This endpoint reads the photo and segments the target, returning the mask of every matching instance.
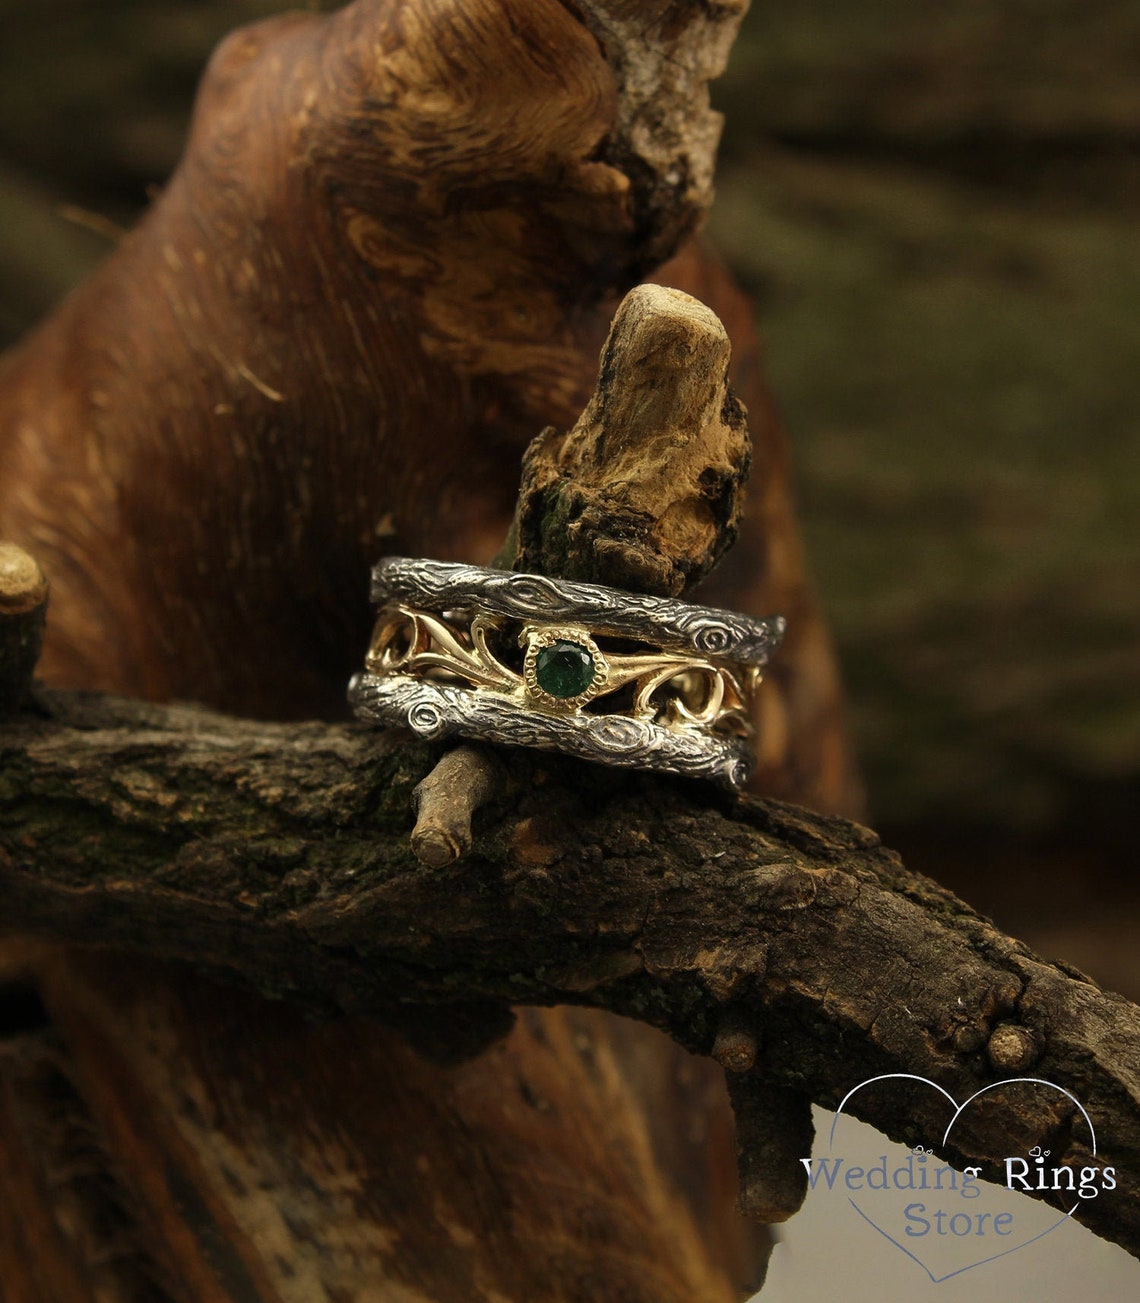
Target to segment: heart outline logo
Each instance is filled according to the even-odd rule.
[[[1092,1158],[1097,1156],[1095,1128],[1085,1108],[1070,1091],[1047,1080],[1033,1077],[1006,1078],[989,1084],[976,1091],[961,1104],[946,1090],[928,1078],[908,1073],[887,1073],[868,1079],[852,1088],[844,1097],[835,1111],[829,1133],[829,1149],[834,1149],[835,1132],[848,1101],[863,1088],[885,1080],[910,1080],[930,1086],[945,1098],[954,1111],[939,1143],[944,1147],[952,1130],[964,1111],[981,1096],[992,1090],[1020,1083],[1041,1085],[1064,1094],[1078,1109],[1089,1128]],[[1050,1234],[1071,1218],[1080,1203],[1079,1199],[1054,1223],[1021,1242],[938,1277],[923,1260],[881,1226],[849,1195],[848,1202],[859,1216],[877,1232],[923,1269],[933,1284],[937,1284],[1026,1248]]]

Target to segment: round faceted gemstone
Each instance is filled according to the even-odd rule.
[[[573,698],[587,691],[594,679],[594,662],[590,651],[581,644],[565,640],[558,640],[540,649],[535,659],[535,678],[539,687],[551,696],[561,699]]]

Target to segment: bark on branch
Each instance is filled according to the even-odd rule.
[[[477,824],[474,854],[442,870],[426,870],[410,854],[408,797],[432,764],[428,750],[402,737],[346,726],[257,724],[189,708],[153,706],[107,697],[46,693],[39,716],[20,716],[0,733],[0,884],[5,928],[184,959],[267,992],[337,1009],[391,1012],[399,1003],[472,1001],[600,1006],[657,1025],[695,1053],[712,1053],[723,1025],[751,1032],[758,1045],[755,1079],[833,1107],[855,1083],[881,1072],[909,1072],[934,1079],[960,1099],[995,1080],[1031,1071],[1072,1091],[1090,1112],[1100,1141],[1097,1161],[1117,1168],[1120,1188],[1080,1209],[1082,1222],[1136,1254],[1140,1243],[1140,1010],[1071,969],[1044,962],[929,880],[910,873],[866,828],[773,802],[725,799],[687,782],[612,774],[559,758],[510,755],[516,781]],[[1011,1143],[1044,1143],[1067,1164],[1092,1162],[1082,1130],[1035,1098],[1012,1092],[952,1146],[952,1157],[993,1171]],[[904,1103],[855,1097],[853,1113],[910,1144],[940,1132],[936,1101],[917,1092]],[[745,1168],[763,1160],[771,1138],[735,1088]]]

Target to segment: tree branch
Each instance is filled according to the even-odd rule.
[[[1123,1174],[1117,1192],[1080,1208],[1081,1221],[1136,1254],[1140,1245],[1140,1010],[1072,970],[1044,962],[931,881],[912,874],[866,828],[772,802],[727,799],[683,781],[611,773],[559,758],[508,754],[515,781],[483,820],[469,859],[438,871],[424,870],[408,851],[408,798],[433,757],[406,737],[343,726],[251,723],[185,707],[160,707],[98,696],[44,694],[37,715],[19,716],[0,733],[0,877],[5,928],[182,959],[267,992],[334,1009],[387,1012],[403,1002],[506,1001],[515,1004],[583,1004],[611,1009],[662,1028],[695,1053],[710,1053],[727,1018],[758,1040],[757,1079],[832,1107],[860,1080],[889,1071],[932,1077],[959,1099],[1007,1074],[1005,1049],[1012,1036],[1038,1056],[1017,1065],[1072,1091],[1088,1109],[1102,1142],[1096,1159]],[[1020,1097],[1005,1100],[949,1152],[993,1174],[1013,1135],[1046,1139],[1061,1162],[1091,1161],[1079,1131]],[[920,1094],[904,1108],[857,1096],[852,1112],[911,1144],[941,1129]],[[735,1087],[745,1171],[767,1152],[766,1108],[749,1111]]]

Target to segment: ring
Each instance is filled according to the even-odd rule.
[[[537,575],[427,560],[392,557],[381,560],[372,573],[372,600],[381,608],[362,672],[349,682],[349,700],[358,716],[374,722],[403,725],[429,741],[455,736],[562,752],[605,764],[711,779],[731,789],[742,785],[752,768],[753,700],[762,669],[784,635],[784,618],[755,619],[732,612]]]

